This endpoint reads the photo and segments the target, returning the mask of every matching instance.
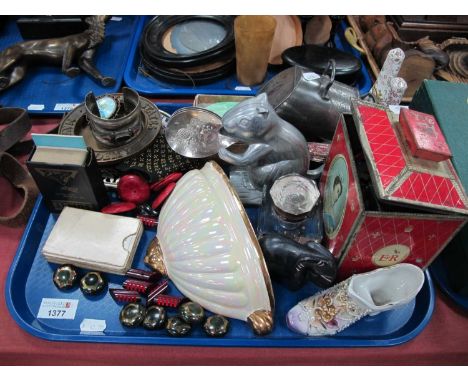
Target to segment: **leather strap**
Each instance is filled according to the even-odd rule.
[[[0,132],[0,175],[6,178],[14,187],[23,191],[23,201],[19,209],[9,216],[0,216],[0,224],[5,224],[13,226],[24,224],[28,219],[38,193],[37,187],[32,177],[26,169],[11,155],[5,152],[10,149],[22,139],[31,129],[31,123],[28,115],[25,109],[17,108],[0,108],[0,124],[7,125]]]
[[[0,176],[4,176],[14,187],[23,191],[24,195],[24,199],[19,209],[9,216],[0,216],[0,224],[5,224],[13,226],[24,224],[28,219],[38,193],[37,187],[30,173],[11,155],[5,152],[0,152]]]
[[[8,125],[0,131],[0,152],[7,151],[22,139],[31,129],[31,123],[28,115],[25,109],[17,108],[0,108],[0,125]]]

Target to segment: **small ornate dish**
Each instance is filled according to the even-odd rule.
[[[216,155],[221,147],[227,147],[234,143],[231,139],[219,135],[219,131],[222,126],[222,119],[215,113],[205,109],[197,107],[188,107],[180,109],[172,115],[165,130],[165,136],[168,144],[176,153],[189,158],[205,158]]]

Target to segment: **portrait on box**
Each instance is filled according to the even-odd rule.
[[[340,229],[343,219],[345,210],[348,191],[348,167],[345,158],[341,155],[337,155],[331,163],[326,182],[324,196],[324,202],[323,215],[325,232],[329,238],[334,238]]]

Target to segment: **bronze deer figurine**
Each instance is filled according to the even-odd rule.
[[[104,86],[108,87],[115,85],[115,79],[101,74],[94,64],[93,59],[98,45],[102,43],[105,37],[105,23],[111,16],[89,16],[84,21],[89,25],[88,29],[81,33],[59,38],[25,41],[13,45],[0,52],[0,91],[7,89],[23,79],[30,64],[40,64],[44,63],[48,64],[61,65],[61,69],[63,73],[72,78],[78,75],[82,70],[98,81]],[[78,66],[73,66],[74,62]]]

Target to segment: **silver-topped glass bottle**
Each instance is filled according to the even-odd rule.
[[[323,235],[323,225],[321,215],[320,193],[314,181],[303,176],[295,174],[289,174],[276,180],[271,188],[265,192],[262,205],[260,209],[259,214],[257,229],[259,235],[266,233],[280,233],[300,243],[305,243],[310,241],[321,242]]]

